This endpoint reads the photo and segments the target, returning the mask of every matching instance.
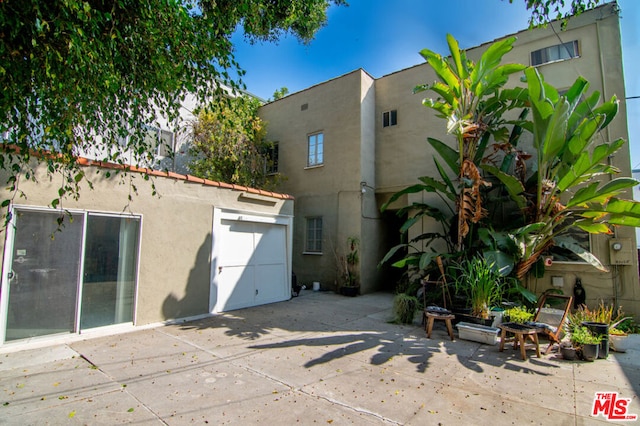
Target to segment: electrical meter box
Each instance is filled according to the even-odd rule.
[[[637,256],[637,252],[632,248],[631,239],[625,238],[616,238],[609,240],[610,258],[610,265],[631,265],[633,260],[633,256]]]

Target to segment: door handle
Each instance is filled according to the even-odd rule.
[[[219,265],[218,270],[219,275],[222,271],[223,267],[221,266],[220,267]]]

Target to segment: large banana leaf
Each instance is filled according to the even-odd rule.
[[[572,252],[588,263],[595,267],[597,269],[603,272],[608,272],[608,270],[600,261],[597,257],[590,252],[586,250],[578,244],[570,237],[559,236],[555,238],[555,244],[560,247],[568,250]]]
[[[428,137],[427,140],[428,142],[440,156],[445,162],[449,167],[455,177],[459,174],[460,167],[459,160],[459,153],[448,145],[443,142],[439,140],[434,138]]]
[[[420,184],[416,184],[406,188],[393,194],[391,198],[385,203],[381,207],[382,212],[386,211],[391,204],[399,199],[404,195],[409,194],[421,192],[425,190],[425,185]]]
[[[593,203],[605,204],[610,199],[618,195],[623,191],[637,185],[638,181],[632,178],[624,177],[611,180],[600,187],[600,182],[595,181],[586,186],[581,188],[574,194],[566,205],[567,208],[578,207],[589,208],[589,205]],[[608,203],[606,211],[608,211]]]
[[[527,202],[526,197],[522,194],[524,194],[525,189],[521,181],[512,175],[506,173],[495,167],[488,164],[484,164],[480,167],[493,175],[501,181],[507,190],[512,200],[517,204],[518,208],[522,209],[526,208]]]

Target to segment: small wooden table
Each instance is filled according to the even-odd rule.
[[[425,329],[426,329],[427,337],[430,338],[433,326],[435,320],[444,320],[450,337],[453,342],[454,336],[452,324],[451,320],[455,319],[455,315],[450,313],[440,312],[434,312],[426,311],[425,314],[427,319]]]
[[[513,341],[514,339],[514,349],[516,349],[520,346],[521,355],[523,360],[526,360],[526,356],[525,341],[528,337],[535,345],[537,357],[541,358],[538,339],[537,335],[540,329],[534,327],[516,323],[503,323],[498,326],[501,330],[501,340],[499,348],[500,353],[504,350],[504,345],[507,339],[506,334],[510,333],[514,334]]]

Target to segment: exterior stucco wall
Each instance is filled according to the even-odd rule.
[[[280,141],[280,169],[290,179],[281,189],[296,196],[296,242],[293,255],[298,257],[294,264],[305,265],[300,252],[305,240],[304,216],[322,211],[326,220],[326,237],[332,240],[338,234],[338,243],[350,234],[340,232],[359,220],[362,243],[363,281],[380,282],[380,272],[372,269],[390,247],[388,233],[389,221],[380,219],[378,208],[394,193],[417,182],[418,176],[438,176],[434,161],[435,152],[427,142],[429,136],[453,144],[455,139],[446,133],[446,122],[422,105],[422,98],[434,96],[431,92],[413,94],[414,86],[433,82],[437,79],[430,66],[424,63],[374,80],[372,90],[360,85],[360,102],[354,105],[357,75],[370,77],[360,70],[318,85],[262,107],[261,115],[269,122],[269,138]],[[602,135],[604,140],[628,139],[619,22],[619,18],[612,4],[605,4],[570,20],[566,31],[560,31],[556,22],[557,35],[551,27],[516,33],[514,49],[505,56],[504,63],[515,62],[529,65],[531,51],[578,39],[580,57],[542,65],[537,68],[552,85],[562,90],[570,87],[580,74],[590,82],[589,93],[597,89],[607,101],[615,94],[620,101],[619,114]],[[587,291],[587,302],[592,304],[601,299],[618,302],[630,313],[640,315],[637,256],[627,265],[611,265],[610,272],[602,273],[583,263],[554,263],[542,279],[527,282],[529,286],[539,293],[551,287],[551,276],[563,276],[565,294],[572,294],[576,277],[580,277]],[[341,139],[341,159],[329,156],[331,138],[325,136],[326,154],[322,173],[331,172],[333,180],[321,181],[303,168],[306,152],[305,133],[323,126],[328,132],[350,135]],[[613,236],[592,236],[591,251],[605,264],[610,264],[610,239],[616,237],[636,248],[634,228],[619,227]],[[443,201],[435,195],[423,193],[406,196],[394,203],[392,210],[417,202],[443,206]],[[629,149],[624,147],[609,160],[625,176],[631,176]],[[435,221],[427,218],[409,230],[409,239],[425,232],[442,230]],[[306,265],[313,265],[313,276],[329,275],[334,266],[329,259],[308,260]],[[394,126],[382,127],[382,112],[397,109],[399,122]],[[358,180],[369,185],[360,199],[361,213],[351,211],[358,208],[357,194],[354,190]],[[477,60],[492,41],[466,51],[470,59]],[[368,89],[374,98],[375,112],[371,114],[365,93]],[[533,152],[529,134],[520,142],[526,151]],[[519,75],[512,75],[509,86],[523,85]],[[368,168],[371,152],[375,152],[374,171]],[[302,103],[308,103],[309,109],[304,116],[299,110]],[[357,119],[360,127],[361,139],[356,138]],[[360,164],[360,177],[352,171]],[[311,114],[312,105],[323,105]],[[378,243],[378,253],[370,248]],[[370,194],[375,190],[375,200]]]
[[[373,188],[375,184],[375,141],[370,125],[373,112],[373,79],[360,69],[348,74],[283,98],[262,107],[259,115],[267,122],[268,140],[277,141],[279,145],[279,171],[286,177],[278,191],[296,194],[294,227],[293,258],[294,271],[299,282],[310,287],[314,281],[320,282],[321,288],[327,290],[335,289],[338,277],[336,255],[345,253],[347,237],[361,238],[361,251],[370,250],[372,246],[362,232],[363,195],[361,191],[361,182],[366,182]],[[310,217],[323,217],[323,253],[305,253],[306,220]],[[321,166],[307,167],[308,134],[322,132],[324,136],[324,161]],[[370,194],[363,197],[373,197],[373,190]]]
[[[130,193],[129,178],[121,180],[119,176],[105,177],[105,169],[98,174],[95,167],[85,169],[94,186],[93,190],[82,184],[79,200],[64,200],[61,208],[114,213],[129,212],[142,217],[141,224],[137,302],[134,325],[139,325],[208,314],[211,276],[211,262],[213,214],[214,207],[272,215],[293,215],[293,200],[262,197],[269,201],[245,197],[243,192],[209,186],[170,178],[156,177],[154,182],[158,195],[152,195],[150,183],[143,180],[141,175],[134,173],[130,175],[138,190],[130,202],[126,201]],[[44,207],[55,197],[60,179],[59,175],[51,181],[39,167],[38,184],[23,178],[19,188],[27,194],[27,199],[16,199],[16,205]],[[3,253],[6,241],[3,237],[1,242]]]

